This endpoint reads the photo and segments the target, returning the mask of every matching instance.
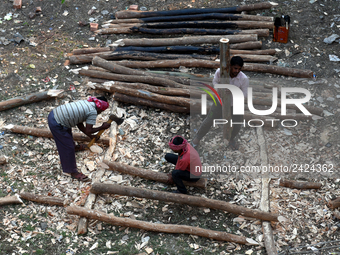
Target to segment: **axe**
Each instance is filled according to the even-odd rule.
[[[112,113],[109,117],[109,120],[106,122],[110,124],[113,120],[114,121],[118,124],[116,125],[120,125],[122,124],[124,120],[123,119],[118,117],[113,114]],[[105,130],[101,130],[95,135],[97,136],[93,138],[87,146],[89,149],[93,144],[93,143],[97,141],[100,137],[101,135],[104,131]]]

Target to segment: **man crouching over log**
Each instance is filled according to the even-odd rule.
[[[201,161],[199,155],[195,149],[187,142],[187,140],[180,136],[176,136],[171,139],[169,143],[169,147],[176,153],[178,153],[178,155],[171,153],[167,153],[164,158],[169,162],[175,165],[175,170],[172,171],[171,176],[169,173],[169,183],[173,182],[177,185],[177,190],[173,193],[180,193],[187,194],[187,190],[184,184],[183,185],[183,180],[190,182],[196,182],[200,179],[202,166]]]
[[[59,106],[51,111],[48,117],[48,123],[57,147],[59,154],[63,172],[70,175],[74,179],[85,182],[90,180],[88,177],[77,170],[75,154],[75,149],[80,150],[85,149],[83,145],[76,149],[72,134],[72,127],[76,126],[86,135],[91,138],[96,137],[92,134],[102,130],[108,129],[111,125],[110,123],[104,123],[99,127],[95,128],[92,126],[96,124],[97,115],[106,110],[109,106],[106,97],[89,97],[89,100],[82,100]],[[86,121],[86,126],[82,123]]]

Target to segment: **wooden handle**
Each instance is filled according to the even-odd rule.
[[[93,143],[99,139],[101,135],[104,131],[106,129],[102,129],[104,130],[101,130],[97,133],[95,138],[93,138],[87,146],[89,149],[93,144]],[[110,124],[112,121],[110,118],[106,123]]]

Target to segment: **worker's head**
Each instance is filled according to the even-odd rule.
[[[96,106],[97,113],[99,114],[104,111],[109,107],[109,105],[106,98],[102,96],[103,97],[97,97],[99,98],[93,97],[89,97],[88,101],[90,102],[94,102]]]
[[[231,78],[235,78],[239,73],[241,70],[243,66],[244,62],[242,58],[238,56],[235,56],[231,58],[230,63],[230,73],[229,73]]]
[[[186,150],[187,142],[188,141],[181,136],[178,135],[174,137],[169,141],[169,147],[176,153],[180,153],[184,150]]]

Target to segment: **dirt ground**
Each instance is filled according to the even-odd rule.
[[[112,18],[115,12],[125,9],[132,4],[152,10],[167,10],[187,8],[205,8],[254,3],[258,1],[219,1],[197,0],[184,1],[164,0],[149,1],[93,0],[66,0],[64,4],[54,0],[23,0],[23,9],[13,10],[13,1],[3,0],[0,11],[0,101],[48,89],[65,89],[66,98],[39,102],[0,112],[0,154],[8,157],[9,163],[0,167],[0,198],[24,191],[45,195],[53,195],[79,202],[89,188],[89,184],[78,183],[62,175],[54,140],[12,133],[2,127],[9,124],[47,128],[47,114],[57,105],[98,94],[86,86],[85,79],[71,71],[82,66],[63,66],[67,56],[73,49],[104,46],[118,39],[145,37],[145,35],[110,35],[94,36],[88,26],[78,26],[79,21],[89,23],[91,17],[100,24]],[[338,174],[340,138],[339,129],[340,61],[330,61],[330,54],[340,58],[340,37],[330,44],[325,43],[324,39],[334,34],[340,35],[340,0],[302,0],[286,1],[278,0],[278,6],[270,10],[259,11],[255,14],[270,16],[290,15],[291,21],[288,44],[272,43],[272,31],[268,38],[261,38],[264,49],[275,48],[279,59],[276,65],[313,70],[316,79],[300,79],[275,75],[246,72],[252,83],[272,82],[289,87],[304,87],[313,94],[309,104],[324,109],[323,119],[302,122],[296,129],[281,128],[265,130],[269,163],[274,164],[313,164],[332,165],[335,173],[319,179],[312,175],[302,176],[301,180],[320,181],[323,185],[320,190],[291,190],[280,187],[277,179],[271,182],[271,209],[289,219],[288,223],[273,223],[274,239],[280,254],[340,254],[339,220],[327,206],[328,201],[339,196],[340,178]],[[0,254],[241,254],[266,254],[260,222],[253,220],[245,220],[226,212],[127,197],[100,195],[94,208],[119,216],[123,216],[151,222],[189,225],[246,236],[260,242],[259,246],[248,246],[212,240],[195,236],[157,233],[113,226],[96,221],[90,221],[89,234],[77,237],[76,230],[78,218],[66,214],[65,209],[55,206],[47,206],[25,201],[25,205],[9,205],[0,207]],[[127,117],[137,121],[138,127],[126,124],[121,127],[123,134],[118,135],[116,161],[138,166],[168,172],[172,168],[162,161],[163,154],[169,151],[165,144],[175,134],[190,134],[189,115],[169,113],[150,108],[118,103],[118,107],[127,111]],[[207,191],[191,189],[192,194],[231,202],[253,208],[259,208],[261,179],[225,177],[210,178]],[[254,129],[246,128],[240,134],[240,150],[236,152],[228,151],[217,154],[237,165],[259,163],[258,137]],[[132,186],[171,191],[172,187],[107,171],[103,179]],[[81,170],[88,171],[90,165],[98,166],[101,157],[89,152],[77,154],[77,162]],[[212,75],[215,70],[190,68],[190,72]],[[209,158],[210,148],[200,150],[204,158]],[[99,123],[108,118],[104,114],[97,119]],[[35,13],[36,7],[41,7],[41,12]],[[211,134],[204,142],[208,144]],[[91,8],[96,11],[89,15]],[[70,90],[72,84],[76,90]]]

